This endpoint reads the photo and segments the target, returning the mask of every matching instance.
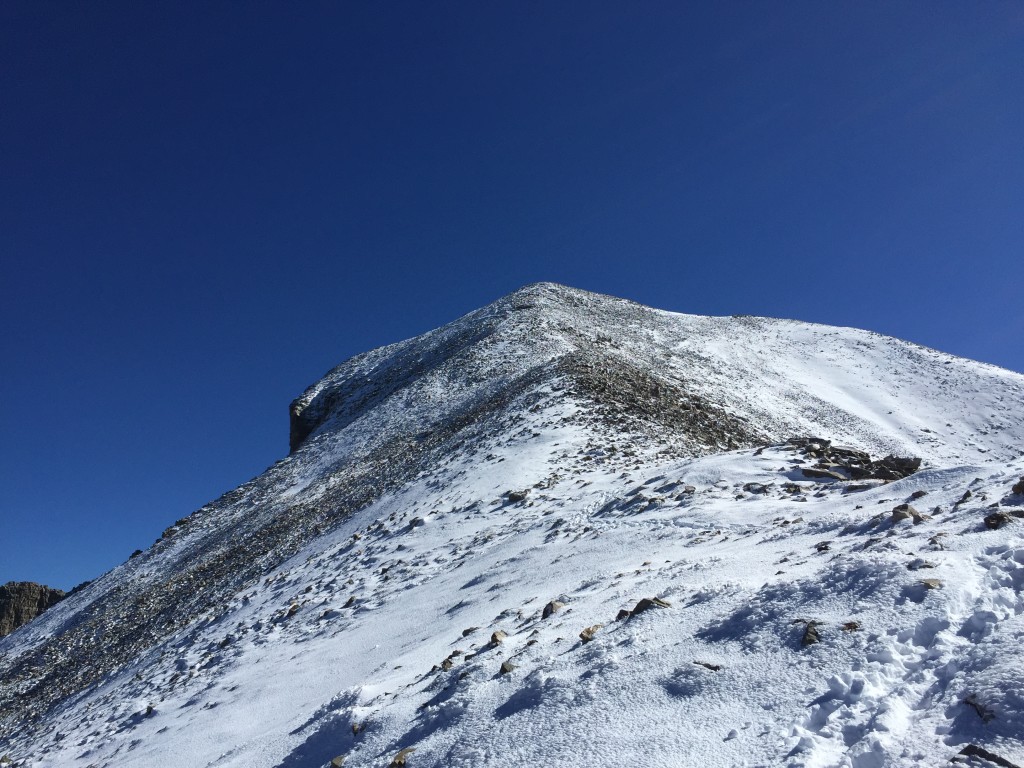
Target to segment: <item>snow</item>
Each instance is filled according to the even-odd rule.
[[[334,370],[301,398],[323,421],[297,453],[167,543],[126,564],[0,643],[0,666],[88,615],[89,607],[130,579],[156,584],[203,553],[211,537],[243,534],[292,503],[327,503],[344,461],[396,436],[421,434],[575,347],[579,332],[613,339],[619,353],[691,388],[756,425],[773,445],[759,449],[668,451],[657,441],[615,445],[612,434],[580,418],[586,407],[547,380],[504,407],[515,415],[515,427],[495,432],[484,418],[479,439],[466,439],[431,466],[306,541],[297,552],[44,716],[45,727],[31,735],[1,733],[0,750],[27,766],[172,766],[321,768],[342,754],[348,766],[384,766],[405,747],[410,768],[489,766],[936,766],[972,743],[1024,764],[1024,665],[1019,652],[1024,634],[1024,499],[1009,490],[1024,475],[1023,376],[864,332],[758,318],[703,318],[665,313],[552,286],[538,286],[504,300],[544,308],[527,335],[500,302],[436,332],[362,356]],[[900,481],[861,485],[808,479],[799,470],[810,462],[782,439],[815,433],[871,452],[923,456],[926,468]],[[995,531],[981,522],[993,504],[1023,514]],[[619,611],[656,596],[671,604],[616,621]],[[927,517],[894,522],[892,508],[908,501]],[[801,644],[808,622],[815,622],[821,642]],[[567,605],[546,619],[541,610],[553,599]],[[768,486],[766,494],[744,491],[753,482]],[[337,393],[330,409],[315,398]],[[580,631],[602,625],[585,644]]]

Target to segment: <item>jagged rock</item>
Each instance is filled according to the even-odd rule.
[[[754,482],[750,482],[743,485],[743,491],[754,494],[767,494],[771,486],[762,483]]]
[[[917,490],[912,493],[910,497],[911,500],[916,500],[926,496],[928,492],[924,490]]]
[[[566,603],[556,600],[555,600],[548,603],[544,608],[542,612],[542,618],[546,619],[560,610],[565,607]]]
[[[860,627],[859,622],[855,621],[849,621],[841,625],[842,631],[846,632],[850,632],[857,631]]]
[[[672,604],[657,597],[656,597],[654,598],[644,598],[639,601],[638,602],[631,612],[631,616],[636,616],[652,608],[666,608],[671,606]]]
[[[1012,518],[1010,515],[1002,511],[997,511],[985,516],[983,521],[985,526],[991,529],[998,529],[1011,522]]]
[[[490,639],[490,645],[494,647],[502,643],[505,638],[509,637],[507,633],[501,630],[496,630],[498,631],[493,632]]]
[[[339,755],[331,760],[330,764],[331,768],[342,768],[345,760],[345,755]]]
[[[504,494],[509,503],[516,503],[525,501],[528,495],[529,491],[528,489],[520,491],[509,491]]]
[[[462,636],[465,637],[479,630],[479,627],[468,627],[462,631]]]
[[[600,624],[596,624],[584,629],[579,635],[581,642],[585,644],[590,642],[601,628],[604,626]]]
[[[928,590],[938,589],[942,587],[942,581],[938,579],[923,579],[918,582]]]
[[[32,620],[65,597],[65,592],[32,582],[9,582],[0,587],[0,637],[5,636]]]
[[[697,660],[694,660],[694,664],[715,672],[719,671],[722,669],[721,665],[711,663]]]
[[[616,616],[615,620],[620,621],[624,619],[628,619],[632,615],[631,611],[625,609],[621,609]]]
[[[1021,477],[1020,481],[1018,482],[1011,488],[1011,492],[1018,495],[1024,495],[1024,477]]]
[[[406,766],[408,757],[414,752],[416,751],[415,748],[410,747],[403,749],[396,754],[389,765],[389,768],[402,768]]]
[[[501,665],[499,669],[499,675],[503,675],[508,674],[515,670],[516,667],[509,661],[504,661]]]

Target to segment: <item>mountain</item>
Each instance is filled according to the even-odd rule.
[[[15,629],[27,623],[61,600],[65,595],[64,591],[31,582],[9,582],[0,587],[0,638],[10,633]]]
[[[1019,652],[1024,631],[1024,376],[873,333],[769,318],[684,316],[549,283],[531,285],[430,333],[357,356],[329,372],[290,404],[290,454],[258,477],[176,522],[148,550],[98,578],[0,642],[0,754],[24,766],[238,766],[320,768],[344,756],[344,766],[783,765],[897,766],[1024,759],[1024,665]]]

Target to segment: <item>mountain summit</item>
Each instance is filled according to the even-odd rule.
[[[939,765],[951,758],[1024,760],[1024,703],[1019,694],[1024,575],[1024,376],[873,333],[769,318],[686,316],[549,283],[539,282],[421,336],[356,356],[327,373],[290,405],[290,454],[260,476],[168,527],[149,549],[74,593],[0,642],[0,755],[24,766],[325,766],[720,765]]]

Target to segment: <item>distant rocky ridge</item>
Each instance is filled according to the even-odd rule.
[[[64,591],[32,582],[10,582],[0,587],[0,637],[6,636],[19,627],[29,622],[66,596]]]

